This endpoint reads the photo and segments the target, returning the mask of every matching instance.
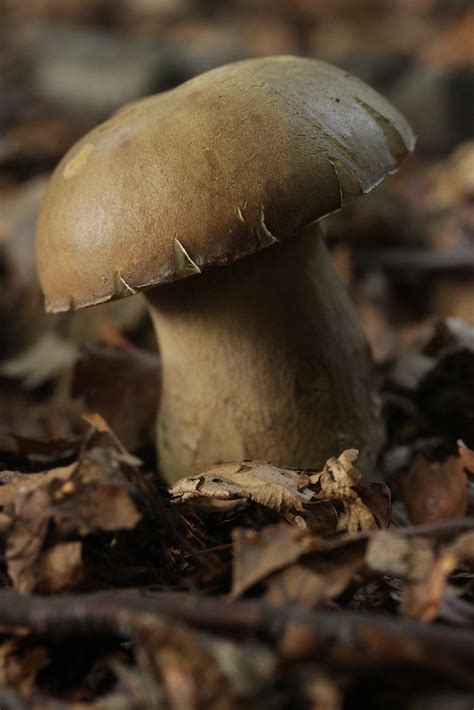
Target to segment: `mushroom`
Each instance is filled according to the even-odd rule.
[[[53,175],[39,215],[36,258],[48,312],[74,310],[144,291],[161,350],[164,376],[156,439],[162,473],[170,482],[191,473],[198,465],[245,459],[267,459],[280,466],[317,467],[346,448],[359,448],[366,471],[372,471],[382,439],[368,347],[348,297],[335,272],[317,222],[349,200],[371,190],[396,169],[401,158],[414,147],[414,136],[404,118],[374,90],[339,68],[311,59],[286,56],[246,60],[214,69],[168,91],[128,105],[86,135],[64,156]]]

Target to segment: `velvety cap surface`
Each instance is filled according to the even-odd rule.
[[[64,157],[53,174],[39,217],[37,240],[37,263],[48,311],[73,309],[129,295],[146,288],[196,274],[206,269],[226,264],[293,235],[312,222],[339,208],[345,200],[369,191],[395,169],[403,156],[414,147],[414,137],[404,118],[377,92],[342,70],[319,61],[286,56],[242,61],[207,72],[172,90],[128,105],[83,137]]]

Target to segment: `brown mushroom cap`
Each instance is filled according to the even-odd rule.
[[[237,62],[205,73],[172,90],[128,105],[83,137],[62,159],[52,176],[39,218],[37,242],[38,269],[49,312],[63,311],[99,303],[235,261],[277,241],[288,239],[312,222],[338,209],[346,199],[369,191],[394,170],[403,156],[414,147],[414,137],[406,121],[385,99],[361,81],[338,68],[316,60],[283,56]]]

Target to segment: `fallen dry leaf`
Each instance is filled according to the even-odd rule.
[[[316,565],[297,563],[271,576],[267,583],[267,590],[265,594],[265,600],[272,604],[289,604],[308,609],[315,609],[320,605],[326,603],[340,595],[350,584],[363,564],[362,560],[355,556],[349,561],[337,560],[332,564],[321,565],[321,571],[316,571],[312,566],[320,567]]]
[[[310,475],[311,484],[321,489],[316,495],[316,498],[341,502],[344,510],[339,516],[337,531],[346,531],[350,534],[379,528],[376,518],[369,508],[363,501],[357,490],[362,481],[362,475],[353,465],[358,456],[358,452],[352,449],[343,452],[338,458],[329,458],[322,472]],[[386,493],[382,484],[380,492]]]
[[[73,588],[80,583],[84,575],[81,556],[81,542],[69,539],[75,536],[81,537],[101,531],[107,532],[133,529],[142,518],[129,495],[129,484],[122,471],[123,464],[122,457],[113,450],[96,448],[83,454],[79,462],[68,466],[37,474],[18,474],[14,472],[8,477],[8,482],[0,487],[0,507],[3,518],[1,531],[5,541],[5,555],[8,573],[15,588],[25,593],[38,589],[42,591],[56,591]],[[56,541],[51,545],[52,532]]]
[[[38,487],[46,488],[51,482],[56,481],[59,483],[69,480],[77,468],[77,463],[73,463],[68,466],[55,468],[47,471],[31,474],[12,472],[7,481],[3,478],[0,488],[0,507],[3,508],[13,505],[19,494],[24,494]],[[4,477],[7,472],[3,472],[2,477]]]
[[[456,596],[452,589],[450,596],[448,584],[449,578],[461,562],[473,568],[474,560],[474,530],[462,534],[452,543],[444,547],[433,561],[431,568],[424,579],[419,580],[407,586],[404,593],[402,606],[404,614],[408,617],[418,619],[424,622],[430,622],[436,619],[439,615],[445,602],[448,601],[448,607],[445,612],[453,611],[453,605],[456,606]]]
[[[468,516],[411,525],[398,483],[392,487],[396,509],[392,528],[389,489],[361,481],[350,453],[329,462],[323,471],[299,471],[266,477],[250,462],[247,480],[218,475],[203,461],[204,493],[174,506],[156,471],[153,449],[158,378],[156,357],[135,349],[134,344],[156,347],[143,296],[69,313],[46,315],[35,270],[34,223],[49,174],[63,153],[113,106],[153,90],[165,90],[205,68],[246,56],[316,55],[360,74],[397,106],[418,135],[418,150],[384,186],[322,222],[332,253],[372,347],[386,439],[380,453],[380,471],[390,483],[421,454],[427,461],[444,461],[460,439],[474,449],[474,257],[474,143],[472,139],[474,18],[470,0],[331,0],[241,0],[229,3],[181,0],[41,0],[0,2],[0,359],[12,376],[0,378],[0,580],[0,708],[109,710],[156,707],[177,710],[284,707],[329,710],[379,707],[448,710],[472,708],[474,653],[474,524]],[[457,493],[427,464],[426,480],[412,500],[422,519],[444,515]],[[461,447],[458,456],[467,477],[468,515],[474,515],[474,454]],[[232,567],[243,597],[230,601]],[[218,140],[203,158],[212,172]],[[34,589],[31,594],[7,589],[14,581]],[[83,437],[79,415],[94,411]],[[384,125],[366,114],[384,144]],[[333,94],[335,112],[343,109],[344,98]],[[168,201],[178,213],[189,199]],[[344,414],[357,417],[356,402]],[[79,587],[88,593],[64,594]],[[128,452],[142,456],[140,465]]]
[[[306,473],[299,470],[278,468],[268,463],[247,461],[239,463],[231,463],[218,465],[197,475],[181,479],[171,487],[171,494],[176,502],[184,502],[204,498],[220,501],[234,501],[245,500],[252,501],[280,513],[303,513],[305,505],[313,499],[313,493],[308,487],[310,481]]]
[[[431,568],[425,578],[413,584],[407,585],[404,591],[402,604],[403,614],[409,618],[418,619],[426,623],[433,621],[438,615],[440,609],[444,599],[448,577],[455,570],[458,560],[453,552],[445,551],[434,561]]]
[[[49,664],[48,654],[45,648],[41,646],[30,645],[19,639],[11,639],[3,642],[0,646],[0,682],[1,686],[12,686],[18,689],[21,693],[23,697],[27,697],[31,692],[37,676],[39,672]]]
[[[138,624],[134,634],[140,641],[138,656],[138,665],[150,685],[159,683],[155,691],[158,697],[163,694],[166,701],[162,704],[172,710],[191,710],[210,707],[228,710],[234,707],[232,685],[228,676],[220,666],[205,639],[194,631],[181,625],[171,625],[162,620],[160,624],[144,615],[143,623]],[[149,694],[134,706],[140,707],[148,703]],[[216,705],[214,699],[219,700]]]
[[[280,468],[269,463],[249,461],[217,465],[196,475],[181,479],[171,487],[170,492],[175,503],[190,503],[200,505],[204,500],[211,503],[252,501],[281,514],[285,519],[301,529],[325,532],[348,532],[352,534],[362,531],[376,529],[388,519],[388,488],[383,484],[363,485],[361,473],[352,465],[357,457],[357,450],[347,450],[337,458],[330,458],[323,471]]]
[[[431,569],[435,556],[433,544],[428,538],[415,536],[407,537],[388,530],[382,530],[375,533],[369,538],[366,555],[366,563],[370,569],[380,574],[385,574],[408,581],[419,581],[425,579]]]
[[[316,540],[309,535],[298,530],[285,523],[268,526],[259,532],[237,528],[233,531],[234,549],[234,554],[232,584],[232,596],[237,597],[248,589],[264,579],[274,572],[294,562],[307,552],[318,548]]]
[[[466,514],[468,502],[467,480],[464,471],[465,464],[461,457],[450,457],[442,463],[430,463],[423,457],[418,455],[410,469],[400,474],[399,478],[402,495],[405,504],[411,521],[416,524],[426,523],[453,517],[462,517]]]
[[[39,592],[55,592],[68,591],[77,588],[82,581],[85,573],[82,562],[82,544],[79,542],[69,542],[56,545],[44,551],[39,559],[38,570],[38,579],[36,587]]]
[[[113,450],[96,447],[85,454],[79,462],[73,477],[55,492],[55,502],[54,513],[58,524],[64,526],[69,532],[74,531],[84,535],[100,530],[109,531],[135,528],[141,518],[129,494],[127,481],[122,472],[122,457]]]
[[[326,580],[323,576],[301,564],[294,564],[273,575],[267,582],[267,588],[264,598],[266,602],[277,605],[292,604],[299,607],[310,609],[315,608],[322,598],[326,597]]]
[[[474,532],[470,531],[462,534],[453,542],[439,549],[436,541],[425,536],[415,535],[403,535],[403,529],[399,532],[384,530],[372,534],[368,541],[366,555],[366,565],[379,575],[387,575],[404,582],[401,598],[401,609],[405,616],[427,623],[436,619],[445,605],[446,596],[449,590],[449,578],[461,562],[469,564],[474,558]]]
[[[7,538],[5,549],[5,555],[8,573],[15,588],[24,593],[32,592],[37,586],[39,574],[38,566],[40,557],[47,535],[51,517],[50,500],[47,490],[41,487],[25,492],[21,492],[15,500],[13,522],[6,532]]]
[[[98,412],[128,449],[134,450],[152,438],[155,425],[156,412],[158,408],[160,363],[157,355],[135,348],[108,348],[95,346],[83,351],[74,369],[72,392],[73,397],[81,397],[89,411]]]

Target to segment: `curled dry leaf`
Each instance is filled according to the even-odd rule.
[[[224,502],[237,504],[243,501],[252,501],[280,514],[287,520],[301,529],[322,529],[326,532],[346,532],[352,533],[375,529],[388,522],[388,514],[381,515],[381,510],[388,511],[388,498],[387,487],[382,484],[366,486],[361,482],[362,476],[353,464],[357,457],[356,450],[347,450],[337,458],[330,458],[323,471],[280,468],[269,463],[248,461],[218,465],[196,475],[181,479],[171,487],[171,494],[175,503],[187,502],[196,505],[206,502],[212,506]]]
[[[345,450],[338,458],[329,458],[322,472],[311,475],[310,480],[312,485],[320,489],[315,498],[321,500],[330,500],[339,502],[343,509],[339,517],[337,532],[346,531],[351,534],[361,531],[375,530],[379,527],[376,516],[364,501],[360,494],[360,488],[370,489],[362,484],[362,474],[352,465],[359,455],[356,449]],[[376,489],[372,484],[370,488],[372,501],[378,509],[377,502],[374,498],[381,498],[387,500],[387,487],[382,484],[378,484],[378,496],[374,495]]]
[[[83,576],[80,541],[71,541],[71,537],[80,537],[100,531],[111,531],[134,528],[141,518],[129,494],[129,484],[123,472],[123,462],[119,454],[109,449],[92,449],[77,463],[42,473],[34,474],[20,474],[12,472],[8,482],[0,488],[0,503],[7,570],[15,588],[25,593],[35,590],[54,591],[73,588],[79,584]]]
[[[218,465],[197,475],[181,479],[171,487],[171,494],[176,502],[204,499],[219,501],[234,501],[249,500],[280,513],[303,513],[305,505],[313,499],[313,493],[308,487],[310,481],[305,472],[292,469],[282,469],[265,462],[244,461],[240,463],[230,463]]]

